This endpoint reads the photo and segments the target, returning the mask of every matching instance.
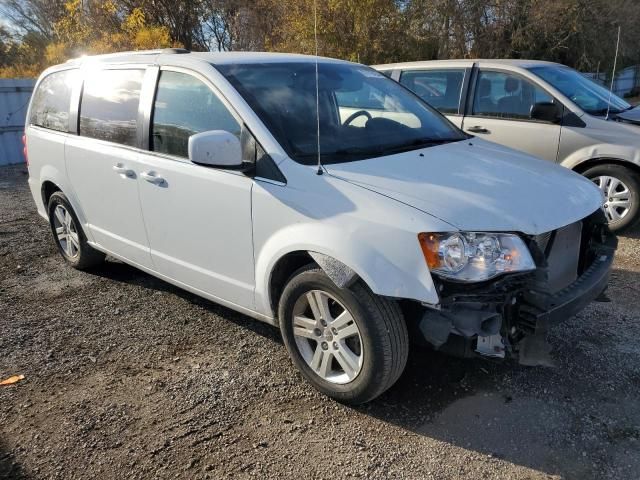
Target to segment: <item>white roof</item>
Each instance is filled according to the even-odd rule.
[[[108,63],[147,63],[154,60],[161,55],[165,61],[173,56],[179,57],[181,61],[192,59],[199,62],[203,61],[214,64],[254,63],[301,62],[313,62],[317,59],[320,63],[349,63],[344,61],[325,57],[298,54],[263,52],[191,52],[179,49],[163,49],[159,50],[133,51],[82,57],[70,60],[66,63],[82,63],[88,61],[96,61]]]
[[[478,63],[486,67],[497,66],[508,66],[524,68],[540,65],[560,65],[556,63],[544,61],[523,59],[453,59],[449,60],[438,60],[422,61],[394,63],[377,65],[373,65],[372,67],[379,70],[414,68],[434,67],[439,65],[446,66],[470,66],[474,63]]]

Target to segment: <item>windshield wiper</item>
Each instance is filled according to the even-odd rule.
[[[447,138],[445,139],[416,139],[407,143],[400,144],[395,146],[384,148],[384,153],[397,153],[405,151],[414,149],[431,147],[463,140],[463,138]]]
[[[326,154],[328,155],[345,156],[358,155],[356,156],[385,155],[392,154],[419,148],[423,148],[440,145],[461,140],[462,139],[451,138],[447,139],[416,139],[406,143],[399,144],[388,146],[379,146],[376,148],[369,148],[355,147],[340,149]]]
[[[406,143],[399,144],[388,146],[380,146],[371,148],[357,147],[349,147],[327,152],[322,152],[322,157],[361,157],[382,156],[422,148],[430,147],[463,140],[463,138],[430,139],[416,139]],[[308,158],[315,157],[318,153],[301,153],[296,155],[299,158]]]
[[[614,114],[616,115],[625,111],[630,110],[627,108],[623,110],[602,108],[603,109],[593,110],[587,110],[587,113],[597,116],[605,115],[608,111],[609,113],[610,114]]]

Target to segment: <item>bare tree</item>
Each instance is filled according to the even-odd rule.
[[[64,0],[3,0],[0,3],[0,13],[2,13],[12,28],[23,34],[32,33],[37,33],[50,41],[54,35],[53,24],[63,16],[64,12]]]

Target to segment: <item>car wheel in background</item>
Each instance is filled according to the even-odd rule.
[[[53,193],[50,198],[48,204],[48,210],[49,220],[54,239],[63,258],[73,267],[81,270],[90,268],[102,263],[105,258],[105,254],[94,249],[87,243],[86,237],[81,227],[76,215],[64,194],[58,191]]]
[[[639,212],[640,208],[640,180],[635,172],[621,165],[607,164],[602,164],[590,168],[582,173],[597,185],[602,192],[605,200],[603,207],[611,230],[618,233],[630,228],[636,224],[640,218]]]
[[[349,288],[338,288],[323,271],[314,265],[303,268],[291,277],[283,292],[279,307],[279,322],[285,345],[294,363],[308,381],[319,391],[343,403],[358,404],[372,400],[392,386],[400,376],[405,367],[408,353],[408,337],[406,325],[399,307],[396,302],[372,293],[364,283],[358,282]]]

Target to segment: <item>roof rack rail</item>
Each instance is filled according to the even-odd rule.
[[[191,53],[191,51],[187,49],[181,48],[166,48],[161,50],[162,53],[169,54],[186,54]]]

